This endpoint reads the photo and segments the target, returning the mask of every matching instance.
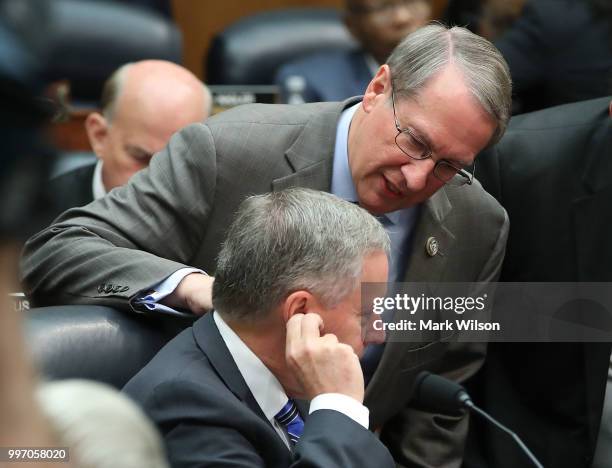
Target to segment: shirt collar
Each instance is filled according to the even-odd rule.
[[[276,377],[241,339],[222,318],[217,312],[212,312],[214,320],[219,330],[220,334],[245,381],[249,389],[268,420],[273,421],[275,416],[283,407],[287,403],[288,398],[280,383]]]
[[[103,163],[102,160],[98,160],[95,167],[92,182],[92,188],[93,200],[101,198],[105,196],[107,192],[104,186],[102,178],[102,167]]]
[[[351,122],[354,115],[361,103],[361,101],[344,110],[341,115],[337,125],[332,174],[331,193],[343,199],[354,203],[358,202],[358,198],[350,170],[348,158],[348,136]],[[397,224],[401,221],[402,215],[405,209],[383,214],[392,224]]]

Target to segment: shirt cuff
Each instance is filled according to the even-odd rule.
[[[343,394],[337,393],[324,393],[316,396],[310,403],[309,414],[311,414],[315,411],[324,409],[337,411],[347,416],[366,429],[369,428],[369,409],[353,398]]]
[[[155,311],[175,315],[188,316],[192,316],[193,314],[182,312],[160,303],[161,300],[173,292],[181,281],[188,275],[192,273],[200,273],[206,275],[204,271],[194,268],[182,268],[173,273],[169,277],[155,285],[145,293],[140,294],[133,299],[134,304],[141,306],[150,311]]]

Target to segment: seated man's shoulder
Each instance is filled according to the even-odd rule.
[[[176,396],[200,392],[205,387],[210,387],[212,392],[217,387],[221,388],[222,382],[215,375],[214,371],[206,356],[198,346],[193,334],[193,329],[191,327],[184,330],[161,349],[154,358],[127,383],[123,390],[133,398],[144,403],[161,389],[173,389]]]
[[[93,178],[96,164],[93,162],[70,169],[52,177],[49,182],[48,191],[54,217],[67,209],[88,204],[93,200]]]
[[[76,182],[84,182],[91,188],[94,173],[96,165],[94,161],[59,173],[55,175],[50,179],[49,184],[56,189],[74,188],[74,186],[70,187],[70,184],[74,184]]]
[[[525,131],[531,132],[540,131],[554,131],[562,128],[573,127],[579,127],[591,124],[603,118],[608,118],[608,107],[612,98],[609,96],[594,99],[561,105],[537,111],[519,115],[512,118],[502,142],[516,134]]]

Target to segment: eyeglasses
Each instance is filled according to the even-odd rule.
[[[409,128],[402,129],[397,118],[395,106],[394,93],[392,89],[392,101],[393,111],[396,129],[398,133],[395,138],[395,143],[402,152],[412,159],[417,160],[424,160],[432,157],[432,150],[414,134],[413,130]],[[435,177],[446,184],[456,186],[471,185],[473,181],[475,169],[475,162],[470,166],[465,168],[459,167],[448,161],[444,160],[436,160],[433,172]]]
[[[384,1],[381,1],[372,5],[353,5],[349,8],[350,12],[357,14],[368,15],[368,14],[375,15],[382,20],[391,20],[399,7],[405,7],[425,18],[429,13],[429,2],[426,0],[388,0]]]

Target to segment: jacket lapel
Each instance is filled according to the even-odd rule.
[[[270,424],[248,387],[219,332],[217,327],[214,321],[212,313],[209,313],[194,323],[193,328],[193,332],[196,342],[228,389],[238,398],[242,401],[261,418],[269,424]]]
[[[404,282],[429,282],[434,283],[440,281],[447,264],[448,252],[452,250],[455,242],[455,236],[444,224],[445,219],[453,208],[444,189],[441,189],[428,200],[424,204],[419,221],[415,227],[411,252],[404,278]],[[401,338],[395,338],[403,331],[389,332],[383,354],[379,364],[366,390],[365,400],[372,413],[373,424],[380,424],[380,408],[389,407],[391,402],[380,396],[384,394],[389,394],[389,386],[397,387],[391,383],[391,379],[436,357],[440,357],[444,347],[435,344],[415,343],[402,342]],[[427,253],[426,246],[427,240],[433,236],[438,242],[439,250],[436,255],[431,256]],[[410,319],[408,311],[397,311],[394,320]],[[398,395],[410,395],[409,388],[397,388]],[[436,356],[436,351],[440,351],[440,356]]]
[[[303,187],[325,191],[330,191],[337,123],[343,110],[360,101],[361,98],[353,98],[340,103],[324,104],[322,110],[306,124],[298,137],[285,153],[285,157],[293,173],[273,181],[272,186],[274,192],[293,187]]]
[[[606,247],[612,237],[612,211],[611,206],[612,196],[612,120],[607,114],[603,123],[594,133],[588,148],[589,152],[585,155],[586,161],[586,168],[582,178],[582,184],[585,190],[583,194],[574,200],[572,208],[572,227],[575,234],[575,259],[579,281],[612,281],[612,248]],[[598,220],[596,226],[593,225],[594,220]]]
[[[612,237],[612,152],[612,120],[606,113],[602,118],[604,123],[594,133],[585,156],[586,162],[582,182],[584,193],[576,198],[572,205],[572,231],[575,236],[575,256],[577,281],[612,281],[612,250],[609,246],[609,242]],[[590,420],[588,437],[590,445],[594,449],[597,439],[603,404],[602,396],[605,392],[611,347],[611,343],[587,343],[583,344],[586,416]]]

